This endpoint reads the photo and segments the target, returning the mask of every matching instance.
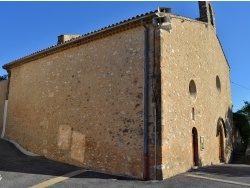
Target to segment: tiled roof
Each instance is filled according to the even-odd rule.
[[[93,35],[115,28],[119,26],[125,25],[131,22],[133,22],[139,20],[143,18],[146,18],[151,16],[155,16],[155,14],[157,11],[156,9],[155,11],[151,11],[144,14],[141,14],[136,16],[122,21],[108,26],[80,36],[76,38],[69,40],[61,44],[54,45],[39,51],[35,52],[31,54],[18,59],[4,65],[3,66],[4,69],[8,69],[8,67],[13,66],[11,65],[17,64],[23,61],[29,61],[29,59],[31,59],[39,55],[41,55],[47,52],[49,52],[53,50],[70,44],[76,41],[81,41],[79,40],[85,39]]]
[[[113,29],[118,28],[121,26],[125,26],[131,23],[137,22],[143,19],[144,19],[156,16],[157,11],[159,10],[153,10],[155,11],[151,11],[144,14],[136,15],[137,16],[122,21],[108,26],[102,28],[98,30],[93,31],[80,36],[67,41],[63,43],[54,45],[49,47],[42,50],[37,51],[31,54],[18,59],[11,62],[7,63],[2,66],[4,69],[8,69],[13,66],[14,66],[31,61],[57,52],[58,51],[68,48],[75,43],[82,41],[97,35],[106,32],[104,31],[115,30]],[[172,16],[187,20],[201,22],[196,20],[182,16],[178,15],[171,14]]]

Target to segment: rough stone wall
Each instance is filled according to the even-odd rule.
[[[11,76],[6,136],[16,141],[28,150],[55,160],[77,165],[106,173],[128,175],[143,178],[143,73],[144,51],[144,27],[139,27],[66,50],[11,69]]]
[[[225,160],[228,161],[230,157],[232,148],[232,127],[231,104],[231,97],[229,73],[229,68],[220,45],[213,28],[211,26],[204,23],[179,17],[173,17],[172,22],[172,31],[161,30],[161,51],[162,111],[162,170],[164,179],[179,173],[189,170],[193,164],[192,133],[192,128],[195,127],[198,132],[198,145],[199,165],[203,166],[220,163],[219,158],[219,139],[217,135],[217,122],[220,117],[224,120],[228,137],[224,139]],[[197,94],[195,100],[192,100],[189,91],[189,84],[192,79],[196,83]],[[219,76],[221,84],[221,92],[218,91],[216,85],[216,76]],[[201,151],[200,140],[200,136],[204,136],[205,142],[205,149]],[[194,108],[194,121],[192,115],[192,108]]]
[[[6,98],[7,90],[8,80],[2,80],[4,81],[0,81],[0,134],[2,133],[3,119],[4,107]]]

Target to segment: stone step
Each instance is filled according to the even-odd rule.
[[[232,157],[233,157],[232,163],[235,164],[244,164],[245,162],[245,153],[243,152],[236,152],[235,154],[234,152]]]
[[[236,161],[232,162],[232,164],[245,164],[245,162],[243,161]]]
[[[237,156],[245,156],[245,153],[235,153],[232,155]]]
[[[245,162],[245,160],[233,160],[232,163],[235,164],[244,164]]]
[[[234,159],[244,159],[246,157],[244,156],[233,156]]]

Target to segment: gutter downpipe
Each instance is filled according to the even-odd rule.
[[[145,180],[149,180],[149,147],[148,145],[149,141],[148,137],[149,127],[148,128],[149,122],[149,29],[143,21],[144,20],[141,20],[144,27],[145,28],[144,33],[144,93],[143,97],[144,95],[143,101],[144,99],[144,107],[143,105],[144,111],[144,168],[143,179]]]
[[[154,176],[154,180],[157,180],[157,105],[154,109],[154,124],[155,138],[155,161]]]
[[[157,133],[157,106],[158,108],[157,104],[157,100],[156,96],[155,91],[154,92],[155,86],[153,80],[152,81],[152,86],[154,98],[155,103],[154,108],[154,137],[155,141],[154,139],[154,146],[155,154],[154,152],[155,157],[154,174],[154,180],[157,180],[157,136],[158,138]],[[153,46],[154,50],[153,55],[153,63],[154,61],[153,70],[153,76],[155,76],[155,68],[156,64],[155,66],[156,46],[155,48],[156,44],[155,31],[155,27],[153,30]]]

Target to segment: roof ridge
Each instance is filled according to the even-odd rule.
[[[79,33],[80,36],[73,38],[62,43],[53,45],[48,47],[34,52],[17,59],[3,65],[2,68],[7,69],[11,66],[15,64],[26,60],[28,62],[32,60],[40,55],[42,55],[46,56],[45,52],[46,53],[50,55],[51,54],[56,52],[51,51],[54,50],[56,51],[58,48],[62,48],[74,43],[75,42],[77,42],[97,34],[100,33],[111,30],[117,27],[122,26],[129,23],[130,22],[134,22],[140,19],[146,18],[153,15],[157,16],[158,15],[154,14],[158,12],[157,8],[156,10],[150,11],[143,14],[139,14],[137,15],[124,20],[101,28],[87,33],[80,35]],[[171,13],[171,15],[177,17],[190,20],[197,21],[197,20],[179,15],[178,15]]]
[[[79,36],[80,37],[73,38],[60,44],[53,45],[48,47],[41,50],[36,51],[30,54],[17,59],[3,65],[2,67],[5,69],[10,66],[24,60],[28,60],[26,59],[31,58],[34,56],[44,53],[53,49],[59,48],[61,47],[82,39],[86,38],[92,35],[96,34],[100,32],[105,32],[103,31],[109,30],[127,23],[131,21],[135,21],[138,19],[145,17],[154,15],[158,10],[153,10],[155,11],[150,11],[143,14],[139,14],[130,18],[124,20],[107,26],[101,28],[97,30],[95,30]]]

